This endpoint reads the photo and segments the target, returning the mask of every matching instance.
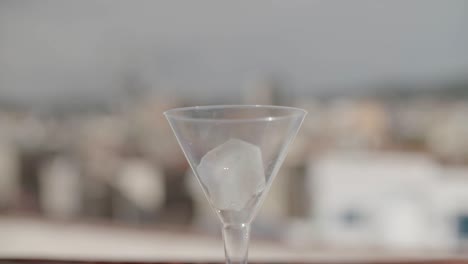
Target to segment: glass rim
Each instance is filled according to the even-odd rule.
[[[307,111],[303,109],[295,107],[284,106],[268,105],[207,105],[203,106],[197,106],[183,107],[170,109],[162,113],[168,118],[172,118],[180,120],[191,121],[219,122],[236,122],[259,121],[272,121],[300,116],[305,116],[307,113]],[[177,115],[177,113],[187,112],[195,110],[210,110],[233,109],[261,109],[282,110],[286,110],[290,112],[280,115],[272,116],[245,118],[206,118],[188,117],[180,115]]]

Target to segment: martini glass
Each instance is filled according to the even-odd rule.
[[[269,189],[287,153],[287,148],[295,137],[307,112],[298,108],[275,106],[245,105],[222,105],[220,106],[210,106],[179,108],[169,110],[164,113],[186,157],[210,204],[223,224],[222,232],[224,241],[226,263],[247,263],[247,259],[251,224]]]

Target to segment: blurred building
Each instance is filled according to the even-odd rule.
[[[465,221],[467,210],[463,205],[467,202],[466,193],[467,193],[468,175],[465,169],[448,169],[441,167],[425,155],[373,152],[332,152],[312,162],[309,167],[308,186],[313,198],[309,212],[311,216],[317,223],[321,238],[329,243],[346,247],[365,244],[369,246],[377,246],[393,249],[455,249],[466,241]]]

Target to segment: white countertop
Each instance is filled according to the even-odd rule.
[[[221,237],[214,237],[186,232],[175,232],[151,229],[136,229],[85,223],[65,223],[27,218],[9,217],[0,218],[0,258],[32,258],[121,261],[209,261],[224,262],[224,252]],[[351,261],[380,260],[390,259],[394,260],[455,258],[460,256],[431,252],[422,252],[388,253],[363,250],[339,251],[328,249],[318,249],[305,246],[301,248],[293,248],[277,243],[262,241],[252,241],[249,253],[249,260],[261,262],[321,262],[338,261],[342,262]]]

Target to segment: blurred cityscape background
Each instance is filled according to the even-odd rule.
[[[0,244],[5,249],[23,227],[20,220],[13,228],[9,219],[32,219],[49,223],[96,223],[124,228],[169,230],[201,236],[219,236],[219,224],[193,176],[162,113],[173,107],[214,104],[270,104],[302,107],[309,113],[253,226],[253,237],[294,247],[317,249],[330,248],[342,249],[357,248],[391,250],[465,252],[468,248],[468,2],[463,0],[367,1],[104,1],[4,1],[0,1]]]

